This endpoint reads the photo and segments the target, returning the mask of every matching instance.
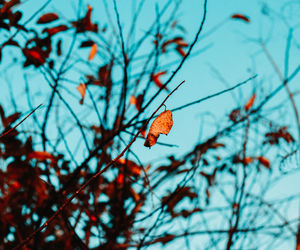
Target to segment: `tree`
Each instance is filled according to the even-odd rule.
[[[286,41],[284,63],[275,59],[277,55],[269,47],[274,40],[272,32],[255,39],[247,35],[246,40],[260,50],[251,54],[253,65],[250,73],[243,75],[243,80],[229,84],[216,65],[211,65],[210,69],[227,88],[204,97],[188,100],[170,109],[168,102],[176,98],[186,83],[182,79],[176,83],[178,73],[183,71],[188,59],[212,50],[210,46],[197,48],[198,43],[221,31],[225,23],[251,24],[252,18],[243,13],[233,12],[221,23],[209,29],[206,25],[209,2],[205,0],[199,4],[197,30],[191,39],[178,17],[183,1],[163,1],[156,5],[143,1],[132,1],[131,21],[123,22],[129,15],[122,1],[102,1],[101,7],[86,1],[53,4],[51,0],[31,11],[24,1],[0,1],[1,11],[0,17],[3,36],[1,43],[2,74],[7,80],[7,96],[1,101],[0,112],[3,128],[0,139],[2,165],[0,171],[1,248],[38,249],[119,249],[182,245],[188,248],[219,249],[273,248],[284,245],[300,247],[299,213],[294,209],[299,199],[299,191],[271,199],[269,192],[287,177],[294,178],[299,174],[299,167],[290,168],[291,162],[297,162],[300,133],[300,125],[295,91],[289,86],[299,78],[300,65],[293,57],[298,45],[297,37],[298,27],[289,11],[299,7],[299,3],[283,3],[284,14],[280,15],[268,5],[261,6],[262,15],[268,20],[282,20],[289,33],[283,35]],[[188,149],[180,150],[180,155],[171,152],[177,146],[159,134],[168,134],[173,124],[172,117],[177,111],[200,105],[206,100],[231,93],[237,104],[218,121],[214,120],[215,132],[203,113],[201,125],[206,133]],[[278,80],[275,85],[267,84],[268,80],[259,74],[261,55],[266,59]],[[151,151],[145,151],[143,144],[148,147],[164,149],[163,157],[146,163]],[[234,90],[250,87],[241,98],[236,98]],[[155,17],[145,26],[144,16],[151,10]],[[74,7],[76,15],[69,14],[70,7]],[[288,120],[292,113],[294,121]],[[189,129],[185,122],[184,131]],[[284,91],[288,94],[287,103]]]

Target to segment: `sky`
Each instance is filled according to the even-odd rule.
[[[185,80],[184,84],[170,97],[166,104],[168,109],[173,109],[187,103],[215,93],[243,81],[256,74],[257,78],[234,91],[173,113],[174,125],[170,134],[159,138],[161,142],[177,145],[177,147],[168,148],[158,145],[150,149],[143,147],[144,141],[139,139],[131,148],[138,153],[146,164],[170,154],[181,156],[184,152],[192,149],[197,142],[203,141],[228,123],[228,116],[232,109],[244,105],[255,91],[257,95],[257,100],[262,100],[265,94],[269,92],[280,84],[280,80],[262,48],[260,41],[263,40],[282,74],[284,75],[284,61],[287,35],[290,27],[295,27],[290,60],[290,73],[298,66],[300,41],[299,29],[300,19],[296,13],[300,13],[300,1],[288,1],[280,0],[276,1],[264,0],[247,1],[235,0],[208,0],[206,21],[198,42],[192,52],[195,53],[184,65],[168,87],[174,89],[181,81]],[[175,20],[186,29],[184,35],[187,42],[191,43],[194,38],[203,14],[203,1],[195,0],[185,0],[179,5]],[[279,103],[283,110],[281,114],[274,114],[271,118],[276,119],[279,124],[287,123],[295,138],[297,138],[297,129],[294,116],[286,93],[282,91],[267,107],[272,108]],[[300,190],[299,173],[286,175],[272,190],[268,198],[280,198]],[[155,4],[160,9],[166,0],[154,1],[145,1],[145,7],[141,12],[136,31],[136,37],[144,33],[155,18]],[[66,20],[73,20],[77,12],[78,1],[70,1],[52,0],[44,12],[56,12]],[[0,72],[4,81],[13,81],[15,85],[23,81],[23,74],[20,68],[7,66],[14,62],[12,57],[0,65]],[[133,1],[118,0],[117,3],[125,36],[128,31],[128,23],[132,17],[132,10],[136,8]],[[108,25],[106,11],[101,1],[95,0],[83,1],[83,6],[93,5],[93,18],[98,21],[101,27]],[[40,88],[35,97],[36,106],[44,100],[43,93],[49,87],[40,85],[41,78],[35,77],[29,69],[28,74],[32,74],[30,81],[31,88]],[[24,20],[40,8],[42,1],[36,0],[28,0],[23,3]],[[10,102],[8,85],[3,83],[3,90],[0,94],[1,104]],[[148,108],[148,118],[167,94],[164,90],[157,100]],[[73,85],[73,93],[78,99],[72,98],[68,99],[74,109],[80,111],[80,106],[78,102],[80,96]],[[239,20],[233,20],[230,16],[237,13],[242,14],[250,18],[250,23]],[[14,94],[22,102],[27,103],[24,94],[24,84]],[[300,167],[295,157],[288,162],[287,171]],[[290,87],[294,93],[299,93],[299,88],[296,82],[300,79],[298,75],[291,83]],[[280,246],[276,249],[286,249],[293,246],[294,242],[288,242],[287,245]],[[180,60],[180,55],[173,54],[171,60]],[[168,73],[172,72],[176,67],[175,63],[168,68]],[[296,204],[291,211],[291,216],[298,212]],[[80,74],[71,76],[76,81],[80,82]],[[296,106],[300,107],[299,97],[295,94]],[[78,53],[83,56],[88,55],[88,49]],[[112,11],[112,1],[108,1],[108,7]],[[100,58],[95,58],[96,62],[103,63]],[[85,14],[86,8],[81,10],[81,15]],[[161,78],[166,81],[168,75]],[[83,159],[86,153],[83,148]],[[147,44],[143,49],[149,49]],[[79,155],[78,161],[82,160]]]

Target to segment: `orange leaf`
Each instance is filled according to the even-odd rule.
[[[38,19],[37,24],[44,24],[52,22],[58,19],[58,15],[55,13],[47,13],[43,15]]]
[[[135,105],[137,110],[140,111],[143,99],[143,95],[141,94],[142,95],[138,95],[138,97],[136,97],[132,95],[130,98],[130,104],[134,104]]]
[[[55,157],[51,154],[47,152],[43,151],[34,151],[32,152],[27,156],[28,160],[32,159],[36,159],[42,161],[46,160],[50,160],[52,163],[56,163],[56,161]]]
[[[167,111],[162,112],[152,123],[147,136],[144,146],[149,147],[155,145],[160,134],[163,134],[168,135],[173,125],[172,112],[169,110],[165,110]]]
[[[248,23],[250,23],[250,19],[246,16],[241,14],[235,14],[230,17],[233,19],[237,19],[242,20]]]
[[[92,60],[96,54],[97,52],[97,45],[98,44],[94,43],[91,48],[90,53],[88,59],[88,60]]]
[[[163,86],[163,85],[160,79],[159,78],[160,76],[165,74],[168,72],[166,71],[161,71],[163,72],[159,72],[155,74],[154,73],[151,77],[151,80],[160,88],[164,87]],[[168,90],[165,86],[164,89],[168,91]]]
[[[80,83],[77,87],[77,89],[81,95],[82,99],[80,100],[80,104],[83,104],[84,99],[86,91],[86,84],[81,83],[81,85]]]
[[[130,98],[130,104],[134,104],[134,106],[137,102],[137,99],[133,94]]]
[[[253,159],[250,157],[245,157],[244,162],[247,166],[248,164],[252,163]]]
[[[119,164],[126,166],[128,172],[133,175],[140,175],[141,171],[141,167],[139,166],[134,162],[130,160],[122,158],[121,157],[118,161]]]
[[[254,102],[256,97],[256,96],[255,92],[251,97],[247,103],[244,108],[245,108],[245,111],[249,111],[253,105]]]
[[[257,159],[259,162],[261,164],[265,167],[269,169],[270,167],[270,163],[268,159],[262,156],[258,156]]]
[[[146,135],[146,128],[142,130],[141,133],[142,137],[144,137],[145,139]]]

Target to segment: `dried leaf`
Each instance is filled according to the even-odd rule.
[[[91,48],[90,53],[88,59],[88,60],[92,60],[96,54],[97,52],[97,45],[98,44],[94,43]]]
[[[83,103],[85,97],[86,89],[86,84],[80,83],[77,87],[77,89],[81,95],[82,99],[80,100],[80,104],[84,104]]]
[[[43,15],[38,19],[37,24],[44,24],[52,22],[58,19],[58,15],[55,13],[47,13]]]
[[[160,79],[158,78],[161,76],[167,73],[167,71],[162,71],[160,72],[159,72],[155,74],[154,73],[151,77],[151,80],[160,88],[164,87],[163,86],[163,85]],[[164,89],[168,91],[168,90],[165,86]]]
[[[250,23],[250,19],[246,16],[241,14],[235,14],[230,17],[233,19],[237,19],[242,20],[248,23]]]
[[[247,103],[244,108],[247,113],[249,110],[250,110],[254,103],[256,96],[255,92],[251,97]]]
[[[166,110],[157,117],[152,123],[147,136],[144,146],[149,147],[155,145],[160,134],[163,134],[168,135],[173,125],[172,114],[173,113],[169,110]]]

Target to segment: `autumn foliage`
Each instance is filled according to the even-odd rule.
[[[185,80],[176,83],[175,79],[191,57],[205,52],[208,46],[198,52],[197,45],[222,26],[206,31],[208,1],[204,0],[198,12],[197,31],[192,35],[180,24],[178,1],[163,1],[153,8],[156,14],[150,27],[139,27],[141,16],[146,1],[132,1],[132,5],[139,2],[130,23],[126,23],[120,7],[121,1],[102,2],[107,16],[99,14],[101,10],[85,1],[74,1],[74,5],[65,2],[60,4],[76,9],[71,18],[64,9],[56,8],[47,1],[30,13],[24,0],[0,0],[0,32],[5,34],[0,40],[1,73],[7,82],[7,97],[0,102],[1,127],[0,144],[0,249],[145,249],[151,245],[154,249],[177,246],[206,249],[231,249],[260,248],[259,242],[272,242],[277,237],[293,242],[300,247],[299,217],[291,219],[280,205],[299,201],[299,194],[269,201],[265,195],[286,173],[283,169],[284,164],[298,153],[297,125],[293,127],[287,120],[277,118],[283,113],[276,103],[277,96],[284,91],[288,92],[289,112],[298,117],[298,110],[288,84],[298,75],[299,67],[285,70],[286,74],[279,74],[274,61],[264,49],[268,61],[279,75],[279,87],[269,88],[267,93],[261,90],[262,79],[254,70],[244,74],[241,82],[230,82],[230,87],[218,73],[226,88],[220,91],[211,90],[212,95],[205,96],[199,86],[197,98],[182,104],[180,94]],[[188,148],[181,151],[171,151],[181,147],[190,132],[193,117],[184,116],[184,125],[179,111],[201,106],[201,102],[240,90],[236,101],[219,121],[201,113],[200,136],[193,130],[193,139]],[[226,17],[227,24],[241,25],[244,29],[256,21],[245,14],[235,13]],[[6,77],[11,68],[14,73]]]

